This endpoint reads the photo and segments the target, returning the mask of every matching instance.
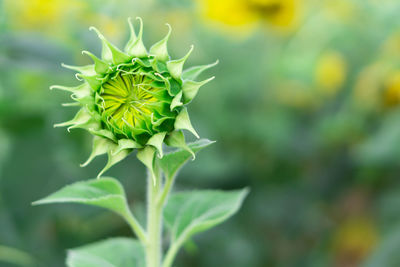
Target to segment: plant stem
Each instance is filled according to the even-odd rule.
[[[186,233],[183,233],[176,241],[172,242],[171,246],[168,250],[162,265],[162,267],[171,267],[174,260],[180,248],[186,239]]]
[[[123,215],[127,222],[128,222],[134,233],[142,243],[142,244],[146,244],[147,242],[147,235],[143,228],[142,227],[136,219],[130,210],[127,210]]]
[[[174,182],[174,177],[166,177],[166,179],[165,184],[163,188],[159,199],[157,204],[162,208],[164,207],[165,202],[167,199],[171,190],[172,186]]]
[[[180,247],[175,244],[173,244],[168,251],[164,260],[162,267],[171,267],[172,264],[179,249],[179,248]]]
[[[146,246],[146,259],[147,267],[160,267],[162,255],[162,206],[157,205],[157,201],[160,190],[161,185],[161,181],[159,172],[156,173],[154,178],[149,170],[148,174],[147,189],[147,198],[148,205],[147,228],[148,238]]]

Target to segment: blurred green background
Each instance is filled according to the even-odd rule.
[[[218,77],[202,89],[190,108],[193,123],[201,136],[218,142],[202,153],[181,172],[176,189],[209,188],[231,189],[250,186],[252,190],[241,211],[229,222],[194,239],[178,257],[176,267],[202,267],[219,266],[242,267],[315,267],[319,266],[350,267],[354,266],[383,267],[400,266],[400,46],[400,2],[396,0],[108,0],[0,0],[0,266],[27,266],[50,267],[64,266],[65,250],[112,236],[128,236],[131,232],[121,219],[103,210],[72,205],[32,207],[30,203],[69,183],[95,177],[106,159],[98,159],[87,168],[78,168],[90,152],[91,142],[88,134],[80,130],[53,129],[53,124],[72,118],[75,108],[61,108],[60,103],[69,102],[69,95],[48,89],[52,84],[78,85],[72,72],[61,68],[60,63],[82,65],[90,62],[80,52],[88,49],[100,54],[100,43],[88,27],[94,25],[120,47],[128,38],[127,17],[141,16],[145,23],[145,43],[149,46],[167,33],[166,21],[171,24],[173,31],[169,46],[171,55],[176,59],[182,57],[193,43],[196,47],[186,66],[209,63],[219,59],[221,63],[211,71]],[[109,171],[110,176],[118,177],[126,187],[129,198],[137,214],[143,214],[144,186],[144,169],[132,156]]]

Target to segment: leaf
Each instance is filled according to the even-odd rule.
[[[145,267],[145,259],[143,247],[137,240],[128,238],[113,238],[110,239],[81,247],[69,250],[67,256],[67,267]]]
[[[27,253],[14,248],[0,245],[0,264],[1,266],[1,262],[11,263],[16,265],[19,266],[35,266],[35,260]]]
[[[182,244],[189,238],[195,234],[209,229],[221,223],[226,220],[238,211],[249,190],[245,188],[245,189],[227,192],[210,190],[186,192],[173,194],[170,198],[164,210],[164,218],[171,231],[171,235],[172,243],[176,242]]]
[[[128,207],[124,190],[121,184],[115,178],[102,178],[93,180],[78,182],[63,188],[47,197],[33,203],[33,205],[37,205],[55,203],[78,203],[96,206],[106,208],[119,214],[125,216],[129,209]]]
[[[183,148],[181,148],[169,153],[165,154],[163,158],[156,158],[165,175],[168,179],[172,179],[183,165],[192,157],[192,153]],[[215,142],[207,139],[201,139],[199,140],[188,144],[188,147],[195,153],[210,145]]]

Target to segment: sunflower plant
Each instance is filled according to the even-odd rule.
[[[80,109],[72,120],[54,126],[68,126],[68,131],[75,128],[86,129],[93,137],[93,148],[88,160],[81,166],[86,166],[97,156],[106,154],[108,158],[106,165],[99,173],[96,179],[78,182],[65,187],[33,204],[64,203],[78,203],[102,207],[120,215],[131,227],[136,239],[124,237],[112,238],[92,244],[69,250],[66,262],[69,267],[99,267],[104,266],[127,267],[170,267],[181,247],[194,235],[219,224],[233,215],[239,208],[247,193],[246,189],[228,192],[213,190],[170,193],[178,172],[187,161],[195,158],[196,153],[213,143],[206,139],[200,139],[190,121],[187,107],[197,94],[200,88],[214,77],[201,81],[195,81],[201,73],[217,64],[202,65],[183,70],[183,66],[193,49],[193,46],[182,59],[172,60],[168,53],[167,43],[171,33],[169,24],[167,36],[147,50],[142,40],[143,22],[139,17],[140,27],[137,33],[129,18],[130,38],[123,51],[113,45],[96,28],[91,27],[102,42],[102,52],[100,58],[87,51],[82,52],[93,60],[93,64],[81,67],[62,65],[77,72],[76,77],[82,84],[74,87],[52,86],[51,89],[59,89],[71,92],[71,97],[74,101],[66,106],[78,106]],[[147,169],[147,222],[145,226],[141,225],[130,209],[123,187],[116,178],[102,176],[107,170],[134,152]],[[185,141],[184,131],[193,134],[198,140],[189,144]],[[164,242],[163,228],[169,229],[168,242]],[[171,152],[163,153],[163,146],[172,146]],[[168,243],[168,247],[162,245]]]

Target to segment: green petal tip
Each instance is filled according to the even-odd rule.
[[[183,70],[183,66],[185,62],[192,52],[194,48],[194,45],[191,45],[190,49],[186,55],[182,58],[177,60],[172,60],[167,62],[167,68],[173,78],[177,79],[181,79],[182,71]]]

